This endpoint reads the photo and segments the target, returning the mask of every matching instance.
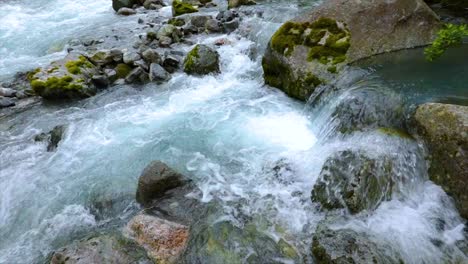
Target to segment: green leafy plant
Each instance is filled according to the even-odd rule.
[[[468,36],[468,25],[464,24],[462,25],[446,24],[443,29],[439,30],[438,35],[436,39],[431,46],[427,47],[424,52],[427,60],[432,61],[440,57],[448,48],[463,44],[463,38]]]

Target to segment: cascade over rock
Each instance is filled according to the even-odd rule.
[[[262,62],[265,81],[268,85],[279,88],[292,97],[301,100],[307,100],[316,87],[333,79],[336,73],[345,65],[356,61],[360,59],[387,52],[427,45],[433,40],[440,25],[437,15],[421,0],[406,0],[384,1],[331,0],[324,2],[321,6],[306,14],[287,22],[273,35],[268,46]]]

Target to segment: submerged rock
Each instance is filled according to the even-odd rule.
[[[120,235],[102,235],[81,240],[58,250],[54,252],[50,260],[50,264],[78,264],[101,263],[108,263],[131,264],[137,263],[142,264],[149,264],[153,262],[147,256],[145,251],[133,242]]]
[[[463,106],[434,103],[427,103],[418,107],[413,117],[417,135],[424,140],[428,148],[430,165],[429,172],[430,179],[442,187],[448,194],[454,198],[457,207],[464,218],[468,218],[468,193],[466,187],[468,183],[468,106]]]
[[[301,258],[296,248],[281,238],[276,240],[259,230],[254,223],[248,223],[241,228],[234,225],[228,221],[221,221],[211,224],[198,223],[191,235],[183,261],[180,263],[202,263],[213,264],[222,263],[226,264],[245,263],[301,263]]]
[[[15,102],[13,99],[6,97],[4,97],[0,96],[0,108],[4,108],[8,107],[15,106],[16,103]]]
[[[187,55],[184,61],[184,71],[189,74],[204,75],[204,74],[215,73],[219,72],[219,55],[217,51],[205,45],[199,44],[194,47]]]
[[[403,263],[399,256],[392,252],[390,247],[379,245],[372,241],[370,236],[367,234],[361,233],[348,228],[331,228],[331,222],[328,218],[319,224],[313,238],[312,249],[311,247],[312,253],[315,258],[317,264],[344,264],[371,263],[388,264]]]
[[[99,74],[99,69],[84,56],[79,54],[68,54],[64,59],[53,62],[46,68],[39,68],[28,74],[28,77],[32,88],[36,94],[44,98],[51,99],[74,98],[82,98],[92,96],[96,94],[96,88],[92,82],[92,77],[97,74]]]
[[[136,3],[137,5],[137,0],[112,0],[112,5],[113,9],[117,12],[122,8],[132,8]]]
[[[62,125],[61,125],[54,127],[50,132],[46,133],[42,133],[36,136],[34,139],[37,142],[48,142],[47,149],[48,153],[49,152],[55,151],[58,146],[60,142],[61,141],[66,129],[66,126]]]
[[[136,11],[134,9],[130,8],[123,7],[118,10],[117,14],[127,16],[136,14]]]
[[[189,228],[186,226],[157,217],[144,214],[140,214],[131,219],[127,226],[127,232],[136,242],[147,250],[149,256],[157,263],[176,263],[186,246],[189,234]]]
[[[164,163],[160,161],[153,161],[145,168],[140,177],[138,182],[138,186],[136,196],[136,200],[141,204],[146,205],[150,203],[154,198],[162,197],[165,193],[167,191],[183,185],[186,181],[183,175],[175,171],[168,166]]]
[[[320,203],[323,207],[327,209],[348,208],[351,213],[357,213],[363,210],[373,210],[382,202],[391,198],[393,186],[392,171],[392,161],[385,157],[377,159],[370,158],[365,153],[355,152],[349,150],[336,153],[326,160],[319,177],[312,191],[312,200]]]
[[[330,0],[325,2],[310,13],[287,22],[274,34],[268,46],[262,62],[264,73],[265,82],[270,85],[281,89],[290,96],[302,100],[307,100],[317,86],[332,80],[337,72],[345,65],[366,57],[386,52],[426,45],[433,40],[440,26],[440,22],[434,12],[421,0],[367,1]]]

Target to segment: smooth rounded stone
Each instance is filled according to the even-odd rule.
[[[1,97],[0,95],[0,108],[4,108],[8,107],[15,106],[15,101],[13,99],[5,97]]]
[[[462,217],[468,219],[468,193],[466,187],[468,183],[468,106],[434,103],[426,103],[418,107],[412,118],[412,125],[415,131],[415,135],[426,143],[429,151],[428,159],[430,163],[429,172],[429,176],[432,181],[439,185],[453,198],[458,209]]]
[[[178,260],[186,247],[189,234],[189,227],[157,217],[141,213],[130,220],[125,230],[126,234],[132,238],[141,246],[145,248],[149,256],[157,263],[178,263]]]
[[[140,60],[141,58],[141,57],[137,52],[133,51],[128,51],[123,54],[123,62],[128,65],[134,65],[134,62]]]
[[[39,142],[46,142],[48,143],[47,147],[47,151],[50,152],[56,150],[63,137],[66,130],[66,126],[64,125],[59,125],[57,126],[56,126],[50,131],[46,133],[42,133],[38,135],[35,136],[34,141]]]
[[[180,59],[178,57],[171,55],[166,55],[163,62],[162,66],[170,73],[172,73],[176,71],[179,67],[180,63]]]
[[[224,32],[229,34],[230,33],[234,32],[239,26],[239,20],[237,19],[234,20],[225,22],[222,23],[222,25]]]
[[[231,8],[236,8],[242,5],[255,5],[256,3],[255,1],[251,0],[228,0],[228,7]]]
[[[131,84],[143,84],[147,82],[149,80],[148,73],[146,73],[141,67],[137,67],[130,71],[130,73],[126,76],[125,81],[126,83]]]
[[[100,74],[100,70],[97,66],[90,62],[88,58],[78,53],[70,53],[63,59],[54,62],[43,68],[39,68],[27,74],[32,88],[36,94],[47,99],[64,99],[66,98],[73,99],[89,97],[95,95],[97,91],[91,80],[93,75]]]
[[[334,154],[326,160],[320,173],[319,177],[312,190],[312,201],[319,202],[323,208],[330,210],[342,208],[347,208],[351,213],[355,214],[365,210],[371,211],[376,209],[383,201],[390,200],[392,195],[394,183],[393,174],[393,161],[386,157],[371,158],[363,152],[357,152],[350,150],[345,150]]]
[[[132,241],[118,234],[111,234],[107,235],[102,235],[78,241],[71,244],[54,252],[50,260],[49,264],[81,264],[100,263],[137,264],[149,264],[153,263],[146,253],[145,250]]]
[[[150,65],[149,78],[151,82],[155,82],[158,84],[160,84],[169,80],[170,78],[170,74],[160,65],[156,63],[153,63]]]
[[[117,12],[122,8],[131,8],[135,5],[137,1],[135,0],[112,0],[112,5],[113,9]]]
[[[119,9],[117,13],[119,15],[127,16],[136,14],[136,11],[134,9],[130,8],[123,7]]]
[[[324,83],[332,82],[346,65],[364,58],[383,53],[428,45],[434,40],[441,25],[438,16],[421,0],[364,1],[334,0],[325,1],[318,7],[307,13],[302,14],[294,19],[283,24],[272,37],[265,52],[262,63],[266,84],[281,89],[288,95],[299,100],[306,101],[318,86]]]
[[[338,264],[372,263],[387,264],[404,263],[399,255],[391,250],[392,247],[384,244],[376,244],[376,239],[368,234],[355,231],[351,229],[347,228],[338,229],[329,227],[333,222],[329,217],[318,224],[317,229],[314,234],[311,250],[317,264],[330,264],[334,263]]]
[[[16,95],[16,91],[10,88],[8,88],[0,87],[0,96],[5,97],[15,97]]]
[[[222,31],[221,25],[219,21],[215,19],[210,19],[206,21],[205,27],[208,32],[218,33]]]
[[[143,5],[145,9],[155,10],[153,8],[156,6],[164,6],[164,2],[160,0],[147,0],[145,1],[144,1]]]
[[[169,24],[165,24],[158,30],[157,35],[157,39],[161,40],[161,38],[166,37],[170,38],[172,42],[179,42],[181,37],[182,37],[182,33],[176,26]]]
[[[189,74],[202,75],[212,73],[219,73],[219,55],[217,51],[210,47],[202,44],[199,44],[194,47],[187,55],[184,61],[184,71]]]
[[[123,54],[122,50],[115,48],[114,48],[109,51],[109,56],[112,58],[114,62],[122,62],[123,60]]]
[[[146,167],[139,178],[137,191],[136,196],[137,202],[143,205],[149,205],[153,199],[163,196],[167,191],[183,185],[185,183],[185,179],[183,175],[175,171],[168,166],[164,163],[160,161],[153,161]]]

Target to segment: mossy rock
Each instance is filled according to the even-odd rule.
[[[239,7],[243,5],[256,5],[256,2],[252,0],[228,0],[228,8],[235,8]]]
[[[117,79],[125,79],[132,70],[132,69],[129,65],[122,63],[118,64],[117,64],[115,68],[116,74]]]
[[[446,104],[432,103],[427,103],[418,107],[412,119],[412,126],[417,137],[423,139],[428,148],[430,154],[428,157],[430,163],[429,172],[429,176],[431,180],[442,187],[454,200],[456,205],[460,212],[461,216],[468,219],[468,193],[466,187],[468,183],[468,106],[462,106]]]
[[[279,88],[291,97],[306,101],[317,87],[302,83],[310,75],[314,76],[323,83],[331,83],[345,66],[358,60],[381,53],[426,45],[432,42],[440,26],[440,21],[431,9],[421,0],[371,1],[362,1],[356,2],[345,0],[329,0],[309,13],[304,14],[282,25],[272,37],[266,50],[263,61],[264,76],[266,84]],[[378,21],[385,21],[384,26],[375,23]]]
[[[202,75],[213,73],[219,73],[219,55],[217,51],[210,47],[205,45],[199,44],[194,47],[187,55],[184,61],[184,71],[189,74]]]
[[[319,177],[312,191],[312,200],[321,204],[324,209],[331,210],[341,208],[346,208],[353,214],[366,210],[371,211],[376,209],[380,203],[391,198],[394,186],[393,165],[392,160],[386,157],[370,158],[364,153],[347,150],[336,153],[326,160]]]
[[[91,81],[92,76],[98,73],[98,68],[90,62],[87,58],[82,55],[76,54],[70,54],[62,60],[53,62],[47,67],[40,69],[38,69],[28,74],[28,79],[32,88],[36,94],[48,99],[81,98],[92,96],[96,93],[96,89]]]
[[[173,16],[179,16],[185,14],[198,12],[198,9],[189,3],[186,3],[182,1],[176,0],[174,0],[172,4],[172,10]]]

